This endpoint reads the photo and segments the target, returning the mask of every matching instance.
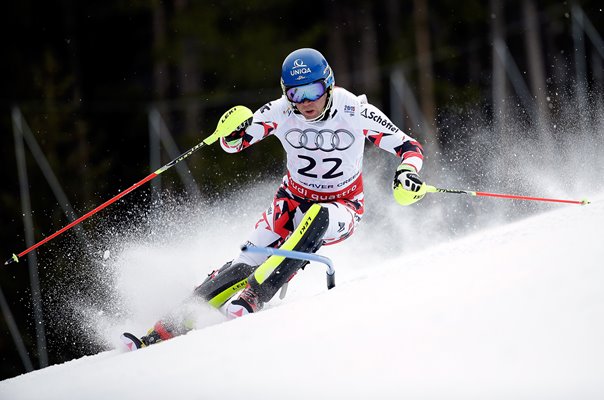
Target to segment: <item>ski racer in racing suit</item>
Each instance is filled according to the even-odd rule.
[[[221,139],[221,147],[228,153],[240,152],[272,135],[280,141],[287,154],[287,172],[270,205],[258,221],[246,245],[262,247],[286,247],[290,250],[314,252],[322,245],[330,245],[346,239],[353,233],[364,213],[364,200],[362,171],[365,139],[402,160],[395,174],[393,186],[395,199],[404,206],[421,199],[427,190],[417,174],[423,166],[423,151],[420,144],[392,123],[382,111],[367,102],[365,96],[356,96],[344,88],[336,87],[332,71],[324,57],[317,50],[305,48],[292,52],[283,63],[281,84],[284,96],[264,105],[236,130]],[[224,311],[231,318],[258,311],[304,265],[303,261],[271,257],[242,251],[237,258],[213,273],[195,290],[195,295]],[[142,341],[144,345],[167,339],[186,330],[164,320],[157,323]],[[295,232],[304,228],[302,233]]]

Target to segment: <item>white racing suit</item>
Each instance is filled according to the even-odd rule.
[[[309,252],[316,251],[320,245],[333,244],[350,236],[363,215],[364,209],[362,171],[364,139],[395,155],[419,171],[423,163],[422,149],[419,143],[396,127],[380,110],[364,101],[364,96],[357,97],[340,87],[333,90],[333,103],[325,120],[309,123],[294,115],[285,96],[267,104],[254,113],[251,125],[222,139],[221,146],[229,153],[238,152],[271,135],[280,140],[287,154],[287,172],[270,206],[262,215],[248,241],[249,246],[275,247],[292,245],[292,249]],[[239,300],[230,299],[248,286],[259,300],[260,305],[267,301],[304,265],[299,260],[275,258],[273,263],[264,256],[243,251],[236,259],[211,274],[194,292],[193,298],[201,299],[216,308],[229,307]],[[186,332],[192,328],[187,316],[176,313],[158,321],[148,335],[141,339],[145,346]],[[226,311],[230,317],[242,315],[243,307],[237,306],[241,313]],[[288,242],[295,238],[295,245]]]
[[[254,113],[252,124],[245,129],[222,139],[221,146],[228,153],[239,152],[269,136],[276,136],[287,153],[287,172],[270,206],[262,215],[248,241],[248,245],[263,247],[278,247],[299,224],[304,214],[313,203],[319,203],[329,211],[329,224],[323,238],[323,245],[336,243],[350,236],[361,219],[364,211],[364,201],[362,171],[364,148],[364,139],[402,159],[404,163],[412,166],[419,172],[423,162],[423,151],[421,145],[414,139],[400,130],[376,107],[367,103],[364,96],[357,97],[345,89],[337,87],[332,91],[333,101],[326,118],[321,121],[307,122],[300,116],[295,115],[288,101],[284,96],[263,106]],[[259,265],[267,258],[262,255],[243,252],[232,262]]]

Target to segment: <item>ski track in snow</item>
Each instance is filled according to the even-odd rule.
[[[327,292],[323,266],[311,264],[293,280],[285,300],[274,299],[264,312],[227,322],[212,314],[211,325],[146,349],[130,353],[114,350],[53,366],[0,382],[0,399],[150,399],[169,398],[192,399],[386,399],[390,398],[455,399],[604,399],[604,251],[602,229],[604,221],[604,196],[598,196],[590,206],[564,206],[517,222],[485,230],[417,252],[385,260],[379,266],[369,259],[366,267],[347,271],[346,265],[363,259],[346,241],[338,248],[326,248],[319,252],[332,258],[336,266],[336,289]]]

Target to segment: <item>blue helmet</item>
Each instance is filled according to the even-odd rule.
[[[282,87],[287,88],[304,85],[318,81],[323,80],[326,86],[332,88],[335,82],[332,71],[327,61],[319,51],[309,48],[303,48],[294,51],[287,56],[284,61],[282,67],[281,81]]]
[[[282,64],[281,85],[283,93],[289,101],[294,113],[299,114],[294,102],[288,96],[287,91],[292,88],[311,84],[319,81],[323,87],[322,91],[328,93],[328,98],[324,112],[314,120],[322,119],[331,106],[332,100],[332,93],[335,83],[334,76],[332,70],[324,56],[317,50],[310,48],[303,48],[294,51],[287,56]],[[314,93],[321,94],[320,91]],[[308,99],[313,101],[313,98]]]

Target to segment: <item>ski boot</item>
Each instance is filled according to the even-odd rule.
[[[232,319],[240,317],[247,314],[253,313],[259,311],[263,308],[264,304],[259,298],[258,294],[248,284],[242,292],[240,293],[238,298],[229,303],[226,309],[226,314],[228,318]]]
[[[146,335],[139,338],[128,332],[122,334],[121,338],[127,349],[131,351],[152,345],[161,342],[161,341],[170,339],[175,336],[172,329],[168,328],[166,323],[159,321],[148,331]]]

